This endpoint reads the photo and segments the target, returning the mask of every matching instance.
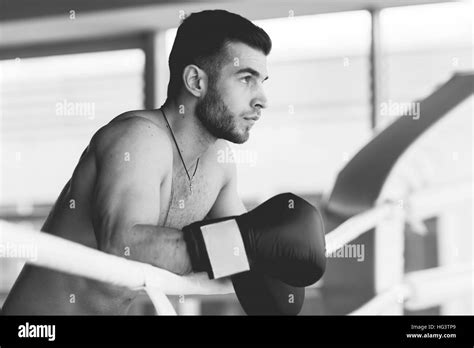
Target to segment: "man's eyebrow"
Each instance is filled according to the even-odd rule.
[[[238,74],[245,73],[249,73],[257,78],[258,78],[260,77],[260,73],[257,71],[251,68],[243,68],[239,70],[235,73]],[[270,77],[266,76],[263,81],[267,80]]]

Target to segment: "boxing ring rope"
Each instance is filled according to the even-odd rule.
[[[177,314],[165,295],[197,295],[226,294],[234,292],[232,284],[228,279],[210,281],[206,273],[195,274],[184,276],[180,276],[151,265],[108,254],[56,236],[19,225],[0,220],[0,244],[10,248],[31,246],[38,251],[33,258],[24,258],[26,262],[71,274],[85,277],[119,286],[127,287],[133,290],[145,290],[159,314],[172,315]]]
[[[12,247],[30,245],[37,249],[37,255],[33,258],[24,258],[26,262],[71,274],[89,278],[119,286],[127,287],[133,290],[145,290],[159,315],[176,315],[175,310],[166,295],[213,295],[235,293],[230,279],[210,280],[205,273],[180,276],[151,265],[108,254],[56,236],[19,225],[0,220],[0,246]],[[438,267],[433,269],[414,272],[405,275],[404,279],[401,283],[378,295],[352,314],[357,315],[382,313],[386,306],[402,299],[407,309],[420,309],[438,303],[444,299],[472,290],[474,269],[472,264]],[[381,221],[392,215],[395,209],[401,208],[393,202],[385,202],[346,221],[326,236],[326,253],[331,255],[346,244],[378,225]],[[419,200],[419,194],[411,199]]]
[[[411,272],[405,275],[403,282],[378,295],[358,309],[349,314],[352,315],[372,315],[383,314],[384,309],[389,305],[395,302],[404,303],[404,307],[409,310],[418,310],[430,307],[438,304],[447,298],[451,298],[464,295],[473,289],[473,276],[474,268],[472,264],[458,264],[443,267],[439,267],[418,271]]]
[[[393,204],[388,203],[384,203],[369,210],[353,217],[347,220],[331,232],[326,235],[326,254],[328,255],[332,254],[342,247],[376,226],[379,222],[392,214]]]
[[[353,311],[350,315],[368,315],[383,314],[385,308],[394,303],[402,303],[407,310],[420,310],[436,305],[447,299],[468,294],[474,290],[474,264],[466,263],[415,271],[404,275],[403,281],[394,285],[389,289],[378,294],[357,310]],[[372,209],[348,219],[326,236],[326,254],[330,256],[345,245],[377,226],[381,221],[394,215],[395,211],[406,222],[410,224],[418,222],[413,220],[410,211],[404,211],[396,201],[382,203]],[[442,196],[442,201],[452,205],[455,201],[470,199],[472,182],[460,182],[437,190],[429,189],[413,193],[409,198],[405,199],[407,210],[416,210],[423,216],[435,215],[440,207],[434,207],[428,202],[439,201]]]

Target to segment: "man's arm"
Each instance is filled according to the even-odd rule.
[[[157,226],[160,213],[160,188],[168,172],[172,167],[172,149],[168,138],[164,132],[148,120],[133,118],[110,124],[98,133],[92,141],[96,152],[97,175],[92,200],[93,223],[99,250],[157,266],[178,274],[185,274],[191,271],[190,261],[183,238],[183,233],[179,230]]]

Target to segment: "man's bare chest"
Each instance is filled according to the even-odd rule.
[[[178,171],[172,175],[172,179],[165,189],[167,198],[160,211],[160,225],[179,229],[193,222],[203,220],[208,214],[215,202],[222,186],[222,175],[219,171],[204,170],[200,171],[198,170],[192,182],[192,191],[191,189],[189,179],[184,171]]]

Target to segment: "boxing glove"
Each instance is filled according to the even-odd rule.
[[[251,315],[295,315],[299,314],[303,306],[305,298],[305,288],[291,286],[277,279],[257,271],[252,271],[244,272],[233,275],[231,277],[235,292],[239,302],[246,314]]]
[[[184,238],[190,258],[193,272],[207,272],[211,279],[225,277],[252,270],[256,271],[295,287],[303,287],[311,285],[321,278],[325,270],[326,263],[324,230],[322,218],[318,210],[303,199],[291,193],[284,193],[271,198],[251,211],[241,215],[210,220],[196,222],[183,228]]]

